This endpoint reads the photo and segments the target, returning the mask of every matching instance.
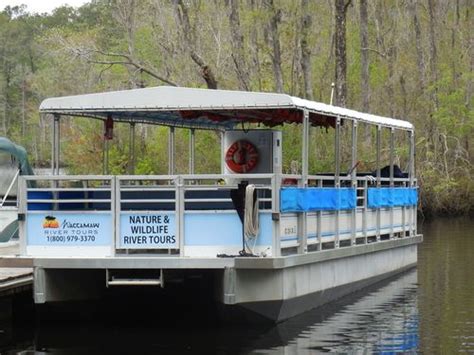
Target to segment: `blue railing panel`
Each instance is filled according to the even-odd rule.
[[[356,189],[352,188],[314,188],[310,187],[306,188],[289,187],[280,189],[280,208],[281,212],[305,212],[323,210],[348,210],[356,208]]]
[[[384,187],[380,188],[369,188],[367,192],[368,202],[368,207],[371,208],[393,207],[398,206],[412,206],[417,205],[418,199],[418,193],[417,188],[389,187]]]

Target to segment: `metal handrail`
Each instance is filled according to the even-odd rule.
[[[112,175],[50,175],[46,176],[36,175],[22,175],[23,178],[28,181],[39,181],[37,180],[60,181],[62,180],[67,181],[84,181],[82,180],[91,181],[102,181],[111,180],[116,177]]]
[[[10,184],[0,204],[0,207],[4,207],[3,206],[7,198],[10,193],[10,192],[20,173],[20,169],[18,169],[15,174],[15,175]]]
[[[52,187],[54,188],[28,188],[28,191],[47,192],[69,192],[82,191],[86,192],[93,191],[110,191],[110,188],[88,188],[90,187],[82,188],[72,188],[74,187],[68,188],[56,188]]]
[[[29,203],[59,203],[63,204],[78,203],[109,203],[112,201],[110,198],[106,199],[62,199],[54,198],[56,199],[51,198],[53,199],[27,199],[26,201]]]

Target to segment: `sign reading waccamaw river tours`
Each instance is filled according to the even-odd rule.
[[[27,227],[28,245],[45,246],[101,246],[110,245],[112,240],[112,216],[108,213],[98,213],[92,214],[66,213],[36,214],[28,214],[27,219]]]
[[[122,214],[120,222],[120,247],[138,249],[138,248],[159,249],[178,248],[177,240],[175,230],[175,216],[171,213],[162,213],[158,214]]]

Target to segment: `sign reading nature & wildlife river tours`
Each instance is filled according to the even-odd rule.
[[[170,213],[136,214],[128,214],[121,214],[120,227],[120,248],[149,249],[161,249],[178,248],[175,230],[175,215]]]

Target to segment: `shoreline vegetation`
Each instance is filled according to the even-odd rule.
[[[95,0],[78,8],[63,5],[49,14],[31,14],[25,6],[6,7],[0,11],[0,136],[5,136],[26,148],[33,166],[46,166],[50,156],[52,119],[38,114],[38,106],[43,99],[50,97],[164,85],[272,92],[279,92],[329,104],[332,84],[335,83],[335,104],[357,110],[411,121],[416,126],[417,172],[420,188],[420,213],[424,216],[474,214],[474,114],[473,110],[474,48],[472,33],[474,5],[470,0],[421,0],[399,1],[336,0],[332,1],[236,0],[219,1],[188,0]],[[83,118],[66,119],[61,122],[62,142],[61,158],[71,173],[100,173],[102,169],[102,122]],[[137,125],[135,172],[141,174],[164,174],[167,170],[167,150],[168,130],[164,127]],[[333,130],[312,129],[310,173],[332,171],[334,153]],[[196,173],[219,171],[219,136],[212,132],[199,131],[196,135]],[[110,146],[110,174],[122,174],[128,172],[129,126],[117,124]],[[285,145],[284,172],[294,171],[300,158],[300,126],[283,127],[283,141]],[[374,171],[374,132],[362,127],[359,131],[361,171]],[[187,173],[188,130],[176,129],[177,173]],[[405,171],[408,153],[405,135],[396,136],[396,163]],[[388,160],[387,151],[381,158]]]

